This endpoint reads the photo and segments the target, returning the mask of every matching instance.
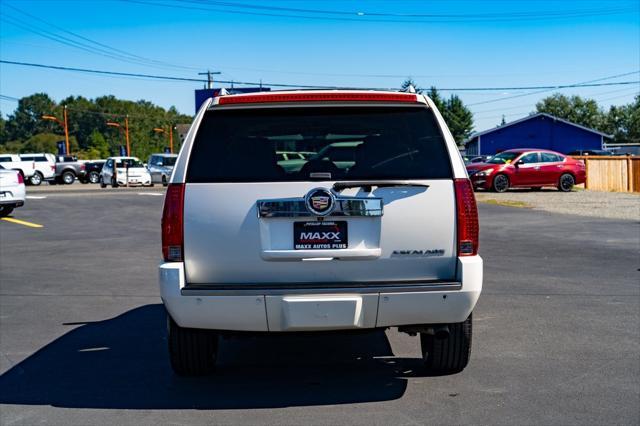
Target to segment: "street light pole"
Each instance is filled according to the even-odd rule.
[[[173,133],[174,127],[171,123],[168,126],[168,131],[163,127],[154,128],[153,131],[157,133],[166,133],[169,140],[170,153],[173,153]]]
[[[173,126],[171,123],[169,126],[169,130],[170,148],[170,153],[173,154]]]
[[[125,128],[126,140],[127,152],[127,156],[129,156],[131,155],[130,150],[129,131],[128,122],[128,116],[129,115],[125,116]]]
[[[126,144],[126,150],[127,156],[130,156],[130,146],[129,131],[128,120],[128,116],[129,115],[125,116],[125,120],[124,127],[120,124],[116,122],[106,122],[107,126],[116,127],[121,131],[124,132]]]
[[[68,130],[67,109],[66,105],[65,104],[63,109],[64,123],[65,139],[66,149],[67,155],[70,155],[69,137]]]
[[[43,115],[40,117],[44,120],[54,121],[63,127],[65,135],[65,141],[66,155],[70,155],[69,139],[68,124],[67,113],[67,109],[66,104],[63,109],[63,122],[56,117],[52,115]]]

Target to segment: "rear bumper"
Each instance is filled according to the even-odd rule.
[[[120,185],[125,186],[125,185],[132,186],[150,186],[152,183],[151,177],[133,178],[129,178],[128,182],[127,179],[118,177],[116,182]]]
[[[0,187],[0,205],[6,206],[10,206],[19,207],[24,205],[25,199],[25,186],[22,184],[18,185],[9,185]]]
[[[483,264],[481,256],[459,257],[456,282],[429,282],[394,285],[378,284],[358,287],[272,288],[259,289],[240,285],[214,289],[185,287],[183,263],[162,263],[159,267],[159,281],[162,300],[173,319],[182,327],[237,331],[269,331],[273,332],[356,329],[425,324],[451,323],[464,321],[474,308],[482,288]]]

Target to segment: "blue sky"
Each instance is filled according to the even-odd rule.
[[[223,72],[218,78],[227,80],[370,87],[397,87],[409,75],[420,85],[452,88],[522,86],[577,83],[640,70],[640,0],[578,1],[565,0],[511,1],[293,1],[229,0],[221,3],[210,0],[142,0],[62,1],[2,0],[0,7],[0,58],[5,60],[138,73],[157,74],[197,78],[197,72],[211,69]],[[46,92],[57,100],[73,94],[92,98],[107,94],[131,100],[145,99],[166,107],[174,105],[182,112],[193,114],[193,90],[202,87],[201,83],[156,81],[1,65],[0,70],[0,94],[17,98],[36,92]],[[458,92],[474,113],[476,131],[495,126],[504,114],[508,122],[532,112],[536,101],[552,92],[524,96],[528,91],[512,90],[474,93]],[[63,29],[119,50],[159,62],[133,63],[71,47],[49,39],[47,35],[80,41]],[[560,92],[591,97],[605,105],[629,103],[640,90],[639,85],[567,89]],[[0,109],[5,116],[13,111],[16,102],[1,100]],[[452,15],[447,18],[407,17],[402,14]],[[640,73],[606,81],[640,80]],[[313,12],[261,8],[266,7],[317,10]]]

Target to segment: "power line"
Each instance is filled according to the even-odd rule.
[[[175,0],[170,2],[141,0],[119,0],[125,2],[164,7],[232,14],[288,18],[310,19],[315,20],[367,22],[408,23],[458,23],[481,22],[501,22],[522,21],[577,18],[627,13],[636,9],[627,7],[623,8],[575,11],[557,15],[503,16],[496,15],[492,16],[477,17],[460,15],[426,15],[421,19],[416,19],[408,14],[403,17],[397,14],[391,19],[379,19],[380,15],[360,11],[348,12],[349,16],[336,16],[340,11],[330,12],[326,11],[302,12],[295,14],[284,13],[276,10],[270,11],[254,9],[233,10],[228,8],[243,9],[237,3],[235,6],[191,0]],[[315,13],[331,14],[335,16],[320,16]],[[261,8],[266,6],[252,5],[256,8]],[[385,16],[393,16],[389,14]]]
[[[544,91],[571,88],[594,87],[639,84],[640,80],[616,82],[598,83],[596,81],[606,80],[637,73],[637,72],[621,74],[616,76],[606,77],[588,82],[572,84],[564,84],[540,86],[504,87],[483,87],[441,88],[437,90],[446,91],[494,91],[517,90],[535,90],[544,89]],[[5,64],[58,70],[115,76],[123,76],[172,81],[207,82],[206,79],[159,75],[110,71],[81,68],[49,65],[5,60],[0,60],[0,62]],[[290,88],[321,89],[346,89],[349,87],[317,85],[291,84],[270,82],[262,82],[263,86]],[[250,85],[254,86],[262,84],[259,82],[235,81],[225,80],[216,80],[216,82],[223,84],[229,84]],[[387,90],[394,91],[398,88],[382,88],[352,87],[352,89],[375,90]]]
[[[207,4],[226,7],[249,9],[266,10],[286,12],[296,12],[314,14],[324,14],[348,16],[367,16],[405,18],[469,18],[524,17],[539,16],[543,17],[552,16],[572,15],[576,13],[599,13],[610,11],[610,8],[559,11],[555,10],[551,11],[511,12],[470,13],[440,14],[431,13],[427,14],[419,13],[389,13],[373,12],[362,10],[348,11],[325,10],[271,6],[232,2],[212,0],[173,0],[180,2]]]
[[[597,82],[633,75],[640,73],[640,69],[635,71],[616,75],[610,76],[574,84],[576,85],[567,85],[563,87],[539,88],[540,90],[528,93],[493,99],[478,102],[467,105],[468,107],[485,104],[503,101],[505,100],[528,96],[547,92],[563,88],[578,87],[593,87],[607,85],[616,85],[614,84],[598,84]],[[630,82],[625,82],[622,84],[638,84],[640,81],[632,81]]]
[[[496,115],[484,117],[475,117],[474,113],[474,120],[489,120],[503,117],[524,116],[536,113],[536,111],[529,108],[525,111],[517,112],[512,113]],[[640,95],[640,92],[635,91],[629,92],[624,94],[611,97],[603,98],[596,97],[590,98],[599,102],[604,102],[612,100],[619,99],[635,95]]]
[[[525,108],[525,107],[529,108],[533,105],[530,103],[526,104],[522,104],[508,107],[494,108],[486,110],[476,111],[473,112],[474,116],[498,111],[515,110],[513,109]],[[623,92],[629,92],[629,87],[624,87],[624,88],[611,91],[602,92],[600,93],[592,94],[585,96],[589,99],[593,99],[598,100],[602,96],[610,94],[618,93]],[[634,93],[637,89],[632,89]],[[627,97],[628,94],[622,95]]]
[[[177,65],[140,56],[125,51],[96,41],[65,29],[45,20],[31,14],[7,3],[6,6],[25,16],[38,21],[49,27],[68,35],[74,38],[66,37],[35,25],[31,22],[26,22],[14,16],[10,16],[5,13],[2,17],[6,22],[30,32],[60,43],[92,53],[131,63],[135,63],[147,66],[169,68],[175,68],[195,70],[200,68]],[[84,41],[80,43],[77,39]]]

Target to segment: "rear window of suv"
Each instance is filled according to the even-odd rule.
[[[350,107],[293,107],[225,109],[214,109],[206,112],[195,139],[190,156],[186,182],[200,183],[215,182],[265,182],[319,180],[429,179],[448,179],[452,177],[451,165],[443,136],[431,110],[423,107]]]

